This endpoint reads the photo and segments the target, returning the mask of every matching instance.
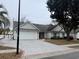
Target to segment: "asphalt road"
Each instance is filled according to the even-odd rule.
[[[50,57],[42,58],[43,59],[79,59],[79,52],[73,52],[75,53],[71,53],[62,55]]]

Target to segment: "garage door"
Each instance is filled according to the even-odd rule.
[[[38,39],[38,35],[36,31],[20,31],[20,39]]]

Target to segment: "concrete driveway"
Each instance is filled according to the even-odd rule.
[[[50,44],[50,43],[39,40],[20,40],[20,49],[24,50],[26,56],[27,55],[35,55],[44,54],[52,52],[52,53],[62,51],[66,51],[71,49],[63,46],[59,46],[54,44]],[[16,40],[2,40],[1,42],[5,43],[5,45],[13,47],[16,47]]]

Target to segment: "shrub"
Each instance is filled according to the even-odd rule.
[[[52,37],[49,39],[58,39],[56,40],[60,39],[64,39],[63,38],[57,37]]]
[[[73,40],[73,37],[71,36],[68,37],[70,38],[68,39]]]

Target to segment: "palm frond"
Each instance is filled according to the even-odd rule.
[[[0,5],[0,8],[4,8],[2,9],[4,10],[0,11],[0,19],[1,23],[3,23],[5,28],[9,28],[10,24],[10,22],[8,18],[8,17],[4,16],[7,15],[8,16],[8,12],[7,11],[3,6],[4,5]]]
[[[0,15],[3,16],[3,14],[9,15],[8,14],[6,11],[2,11],[1,10]]]

